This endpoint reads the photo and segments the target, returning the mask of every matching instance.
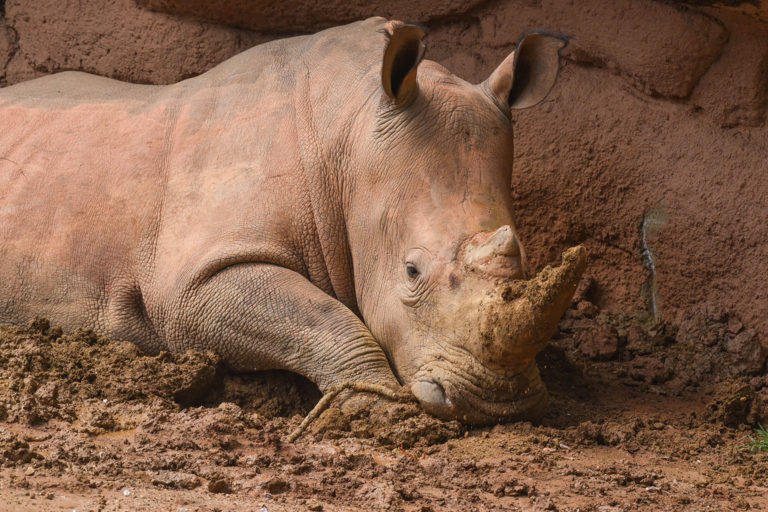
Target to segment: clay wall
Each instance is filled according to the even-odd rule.
[[[377,13],[425,23],[430,30],[427,55],[469,81],[482,81],[510,50],[521,32],[538,27],[559,31],[571,37],[558,85],[542,106],[515,114],[515,167],[512,190],[517,206],[518,227],[535,268],[557,262],[564,247],[583,242],[591,252],[590,285],[581,295],[604,310],[653,313],[684,331],[691,322],[725,323],[735,350],[768,351],[768,130],[765,123],[768,98],[768,2],[712,4],[706,1],[685,3],[644,0],[454,0],[447,2],[374,2],[354,8],[339,0],[324,3],[319,12],[314,2],[275,2],[160,0],[0,0],[0,85],[8,85],[57,71],[75,69],[139,83],[168,83],[199,74],[234,54],[275,37],[311,31]]]

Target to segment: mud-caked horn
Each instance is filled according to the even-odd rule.
[[[464,263],[472,268],[494,274],[508,272],[512,277],[523,278],[528,277],[528,268],[524,250],[513,228],[506,224],[489,235],[486,239],[474,240],[469,243],[464,253]]]
[[[514,374],[529,366],[538,352],[544,347],[556,330],[558,322],[570,304],[587,262],[587,250],[579,245],[564,252],[562,264],[555,268],[547,267],[530,280],[511,280],[484,301],[480,315],[481,346],[478,354],[480,358],[504,373]]]

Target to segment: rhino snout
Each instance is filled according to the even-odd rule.
[[[457,419],[468,424],[480,425],[520,419],[532,419],[540,416],[546,407],[548,394],[534,363],[522,372],[512,377],[504,377],[478,365],[477,362],[464,361],[458,363],[457,368],[464,372],[464,376],[458,380],[452,380],[450,375],[435,369],[417,380],[411,386],[412,392],[426,412],[446,420]]]

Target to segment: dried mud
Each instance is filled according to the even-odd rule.
[[[751,453],[743,446],[753,425],[766,419],[767,377],[739,378],[728,372],[729,344],[739,334],[728,331],[728,317],[705,311],[690,314],[684,326],[650,327],[641,314],[633,317],[602,313],[582,295],[578,303],[568,311],[552,344],[538,357],[544,379],[550,388],[551,404],[540,424],[516,423],[474,430],[422,414],[415,405],[368,400],[351,408],[354,398],[329,408],[294,445],[282,442],[319,398],[318,390],[305,379],[283,372],[231,374],[213,353],[143,355],[131,344],[108,340],[84,330],[65,335],[42,319],[25,328],[0,326],[0,510],[200,510],[405,510],[739,510],[768,508],[768,453]],[[715,333],[692,352],[685,343]]]

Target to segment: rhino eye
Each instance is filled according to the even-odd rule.
[[[414,279],[418,277],[420,273],[416,266],[411,263],[407,263],[406,266],[406,270],[407,274],[410,279]]]

